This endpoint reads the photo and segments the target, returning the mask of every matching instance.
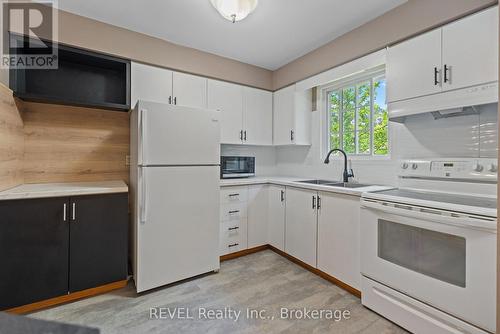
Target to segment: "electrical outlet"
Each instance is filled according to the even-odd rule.
[[[130,155],[126,155],[125,161],[126,165],[126,166],[130,166]]]

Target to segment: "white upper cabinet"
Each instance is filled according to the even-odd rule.
[[[172,71],[165,69],[133,62],[132,61],[131,68],[131,108],[135,107],[138,99],[161,103],[169,103],[172,98]]]
[[[271,92],[248,87],[243,87],[243,118],[243,138],[245,144],[254,145],[272,145],[273,127],[273,97]]]
[[[243,87],[238,85],[209,79],[208,82],[208,109],[213,109],[221,112],[220,118],[221,138],[221,143],[228,144],[241,144],[243,137],[242,131],[243,115]]]
[[[456,89],[494,82],[498,80],[498,6],[488,9],[396,45],[388,49],[386,74],[387,78],[387,99],[389,103],[396,102]]]
[[[318,269],[359,290],[361,282],[360,265],[360,243],[359,239],[360,219],[360,201],[359,197],[346,195],[327,193],[320,193],[321,201],[321,207],[318,211]]]
[[[207,79],[202,77],[176,72],[158,67],[141,64],[132,62],[131,69],[131,99],[132,107],[134,107],[138,99],[155,102],[199,108],[207,108]]]
[[[284,186],[270,185],[268,191],[268,224],[267,228],[268,232],[268,244],[282,251],[285,251],[285,202],[286,190]]]
[[[272,145],[272,93],[263,90],[246,87],[240,85],[214,80],[208,80],[208,108],[221,111],[221,143],[226,144],[267,145]]]
[[[207,79],[202,77],[178,72],[173,72],[173,104],[182,106],[186,106],[198,108],[207,108]]]
[[[387,54],[387,67],[386,71],[387,85],[387,98],[388,102],[398,101],[410,98],[441,92],[441,29],[437,29],[419,36],[390,48]]]
[[[498,80],[498,41],[499,37],[498,20],[498,7],[496,7],[480,12],[443,27],[443,52],[442,56],[443,66],[443,90],[451,90],[496,81]],[[446,73],[446,81],[444,78]]]
[[[317,195],[316,191],[306,190],[295,188],[286,188],[286,207],[285,246],[285,252],[315,268],[316,266],[317,229]]]
[[[312,103],[310,90],[306,91],[296,92],[295,85],[293,85],[274,92],[274,104],[273,108],[274,112],[273,127],[273,145],[311,145],[311,135],[310,131],[311,123],[311,115]]]

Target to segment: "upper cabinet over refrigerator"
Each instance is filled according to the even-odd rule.
[[[387,55],[387,99],[390,119],[396,120],[400,117],[426,112],[444,110],[496,102],[498,101],[498,5],[464,18],[389,48]]]
[[[131,117],[137,117],[139,121],[131,123],[138,126],[137,132],[138,136],[137,160],[139,166],[158,165],[176,165],[180,166],[193,165],[219,165],[220,161],[219,128],[219,113],[214,111],[143,101],[139,101]]]
[[[173,71],[158,67],[132,62],[131,69],[131,106],[134,107],[138,100],[142,100],[169,104],[173,105],[193,107],[202,109],[207,107],[206,99],[207,79],[202,77]]]

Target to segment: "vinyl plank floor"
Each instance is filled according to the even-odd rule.
[[[145,333],[201,333],[205,334],[218,333],[359,333],[395,334],[407,332],[399,327],[361,305],[360,299],[350,294],[271,251],[268,250],[222,263],[219,273],[206,275],[139,295],[135,293],[132,282],[127,288],[31,314],[30,317],[100,328],[102,334]],[[281,312],[281,307],[290,310],[329,310],[350,311],[350,317],[336,321],[326,314],[320,319],[299,319],[301,314],[291,319]],[[231,313],[232,318],[227,317],[217,320],[205,319],[204,314],[208,315],[211,310],[224,313],[228,316],[228,307],[232,311],[241,311],[239,318],[235,320],[235,314]],[[171,319],[168,311],[189,310],[189,316],[194,319],[185,319],[186,315],[179,313]],[[160,320],[150,316],[152,307],[160,315],[164,312]],[[247,316],[247,312],[259,312],[263,319]]]

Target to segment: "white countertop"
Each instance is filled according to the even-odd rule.
[[[118,193],[128,192],[128,186],[122,180],[118,181],[88,182],[49,183],[37,184],[23,184],[7,190],[0,192],[0,200],[28,199],[33,198],[62,197],[68,196],[87,195]]]
[[[338,193],[359,196],[365,192],[370,192],[394,189],[395,187],[379,185],[373,185],[365,187],[355,188],[350,188],[334,187],[322,185],[311,184],[296,182],[303,180],[312,180],[314,177],[309,178],[305,177],[300,177],[266,176],[262,176],[258,177],[254,177],[237,179],[220,179],[220,187],[262,184],[272,184],[281,185],[327,192]],[[343,182],[334,180],[331,182]]]

